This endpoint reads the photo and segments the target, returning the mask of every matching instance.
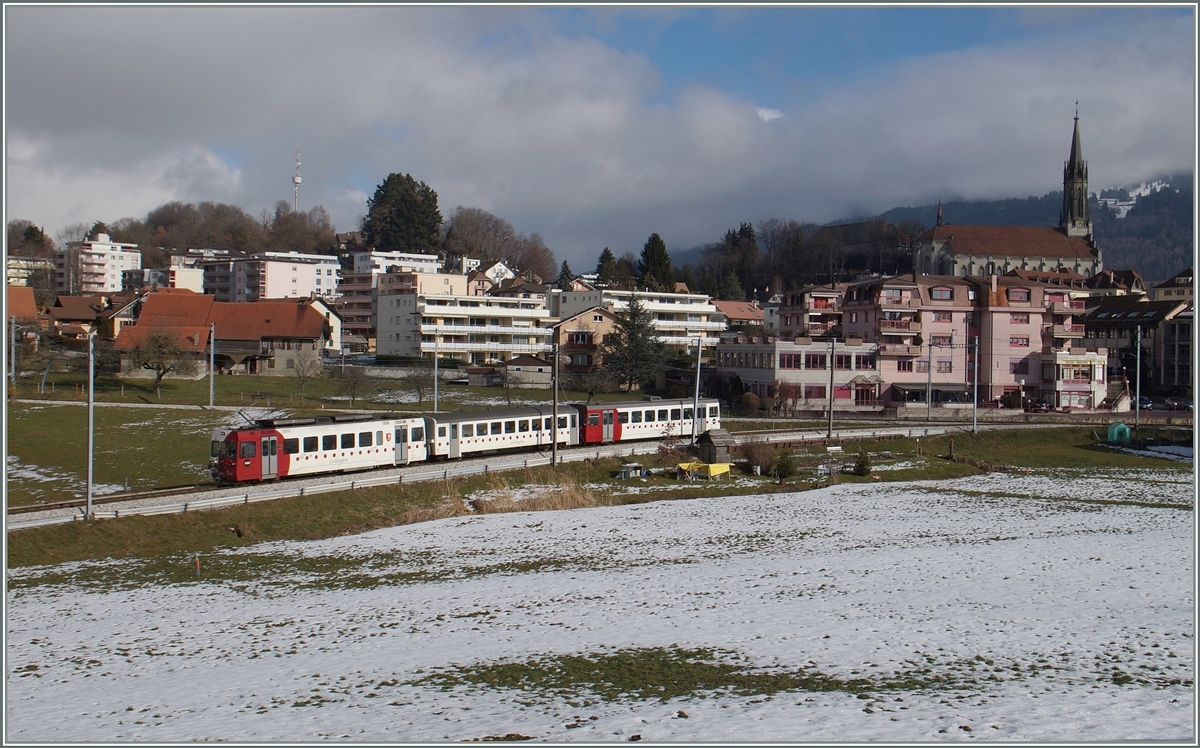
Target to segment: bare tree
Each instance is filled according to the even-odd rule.
[[[418,403],[424,402],[427,394],[432,391],[434,380],[434,373],[431,365],[423,365],[414,367],[407,372],[404,381],[412,388],[418,399]]]
[[[187,377],[195,376],[201,369],[200,362],[186,349],[178,333],[164,329],[151,329],[137,336],[137,341],[128,354],[131,364],[154,373],[154,392],[161,400],[161,382],[169,374]]]
[[[355,366],[349,366],[337,376],[340,394],[349,395],[351,400],[351,407],[355,404],[356,398],[369,387],[372,381],[363,367]]]
[[[303,399],[306,387],[315,379],[323,376],[323,362],[320,352],[309,346],[302,346],[297,353],[292,374],[299,387],[301,399]]]
[[[502,260],[509,258],[518,239],[518,234],[509,222],[480,208],[458,206],[451,214],[446,224],[443,247],[448,256],[455,257],[469,256],[486,261]]]
[[[55,242],[60,249],[65,247],[72,242],[80,242],[87,239],[91,225],[83,222],[75,222],[62,227],[55,233]]]
[[[553,279],[556,275],[558,270],[554,254],[545,244],[541,236],[535,232],[528,236],[520,235],[514,243],[510,254],[504,258],[505,262],[515,269],[519,269],[521,275],[528,281],[540,283]]]

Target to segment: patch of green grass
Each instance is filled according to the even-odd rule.
[[[740,696],[769,696],[784,692],[844,692],[862,695],[880,691],[909,691],[949,685],[947,677],[930,673],[928,668],[871,677],[839,677],[811,668],[772,670],[747,666],[736,653],[708,648],[692,649],[653,647],[583,655],[554,655],[517,662],[485,663],[439,671],[407,684],[449,690],[460,687],[517,690],[545,697],[556,697],[571,700],[615,702],[626,700],[667,700],[683,697],[698,697],[718,693],[731,693]]]

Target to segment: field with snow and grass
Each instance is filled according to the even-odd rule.
[[[505,738],[556,742],[675,741],[1194,741],[1194,488],[1190,471],[1158,469],[1104,474],[1064,470],[978,476],[957,481],[840,485],[810,492],[672,501],[567,511],[466,516],[324,541],[265,543],[200,558],[143,558],[8,570],[5,732],[9,742],[142,741],[463,741]]]

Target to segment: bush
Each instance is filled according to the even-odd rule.
[[[740,399],[740,404],[743,409],[751,411],[756,411],[760,408],[761,402],[758,396],[751,392],[744,392]]]
[[[785,451],[776,455],[773,469],[775,474],[778,478],[781,485],[789,478],[796,474],[797,465],[794,457],[790,451]]]
[[[860,448],[853,470],[853,474],[861,476],[868,476],[871,472],[871,459],[864,446]]]
[[[741,445],[738,449],[741,455],[747,459],[749,465],[759,467],[760,471],[768,471],[772,464],[773,458],[773,454],[770,447],[766,442],[760,441],[751,441]]]

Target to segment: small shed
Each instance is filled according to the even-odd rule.
[[[487,367],[466,367],[466,373],[469,386],[484,387],[498,387],[503,384],[504,376],[503,372],[499,368]]]
[[[723,429],[712,429],[700,435],[697,439],[697,447],[699,459],[706,463],[726,463],[731,462],[731,450],[736,446],[736,442],[730,433]]]
[[[623,463],[618,474],[618,478],[624,480],[636,477],[642,477],[644,474],[643,466],[638,463]]]
[[[1130,441],[1131,432],[1129,427],[1125,424],[1120,422],[1111,423],[1108,429],[1108,442],[1111,444],[1128,444]]]

